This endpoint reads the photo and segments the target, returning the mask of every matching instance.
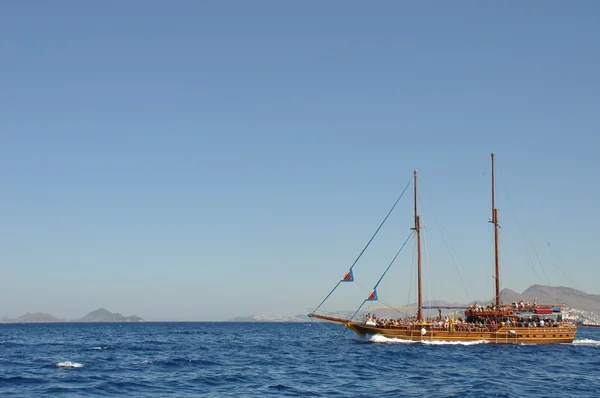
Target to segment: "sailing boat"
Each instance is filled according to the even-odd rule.
[[[436,318],[424,318],[423,313],[421,259],[421,224],[417,206],[417,170],[414,171],[414,225],[412,229],[416,235],[417,267],[417,312],[415,317],[399,319],[379,319],[375,316],[368,315],[366,319],[359,321],[353,319],[360,309],[349,319],[319,314],[314,311],[307,315],[310,317],[340,323],[360,335],[376,335],[412,341],[440,341],[467,342],[482,341],[501,344],[544,344],[571,343],[575,339],[577,325],[565,317],[565,308],[560,305],[529,303],[502,303],[500,295],[499,255],[498,234],[499,230],[498,211],[495,206],[495,185],[494,152],[491,156],[492,185],[491,194],[491,222],[494,227],[495,295],[493,302],[486,306],[474,304],[468,307],[461,307],[464,311],[464,316],[454,317],[454,312],[447,317],[442,317],[440,307],[426,307],[430,309],[438,308],[440,315]],[[353,265],[334,289],[342,282],[353,281]],[[377,289],[380,280],[364,302],[377,300]],[[317,309],[328,299],[332,291]]]

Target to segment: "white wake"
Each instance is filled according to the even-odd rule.
[[[417,343],[416,341],[406,340],[407,339],[393,338],[389,338],[382,335],[377,334],[372,336],[369,339],[370,342],[381,343],[389,343],[410,344]]]
[[[428,340],[415,341],[398,338],[389,338],[382,335],[377,334],[370,337],[369,341],[377,343],[385,343],[408,344],[413,344],[417,343],[427,345],[456,345],[469,346],[473,345],[486,344],[490,342],[484,340],[468,341],[448,341],[432,340],[426,339]]]
[[[423,344],[436,345],[456,345],[469,346],[474,345],[487,344],[491,342],[483,340],[467,341],[445,341],[427,340],[423,340],[422,342]]]
[[[592,346],[600,346],[600,341],[595,340],[585,338],[587,339],[577,339],[572,342],[573,345]]]

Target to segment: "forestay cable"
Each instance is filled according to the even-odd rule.
[[[397,199],[375,232],[366,245],[352,264],[349,270],[349,274],[353,268],[357,263],[371,243],[387,220],[406,191],[412,182],[410,180],[406,185]],[[335,286],[316,308],[313,312],[316,312],[325,302],[337,288],[344,280],[343,279],[338,281],[338,282]]]
[[[415,231],[412,231],[404,242],[403,244],[391,261],[378,281],[375,285],[372,292],[376,292],[376,290],[378,286],[384,277],[396,260],[399,255],[406,245],[408,243],[415,233]],[[367,300],[368,302],[370,298],[366,298],[352,316],[351,315],[350,319],[353,319],[360,310]],[[375,296],[376,298],[376,293]]]

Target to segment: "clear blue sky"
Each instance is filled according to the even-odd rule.
[[[429,258],[427,297],[459,301],[492,297],[489,214],[489,152],[497,152],[503,286],[522,291],[533,283],[566,285],[597,293],[600,273],[597,261],[600,127],[600,5],[597,1],[461,2],[236,1],[14,2],[0,4],[0,316],[42,311],[72,319],[99,307],[152,319],[216,320],[255,313],[295,314],[315,307],[345,272],[417,167],[422,185],[420,200]],[[409,232],[412,200],[408,194],[354,273],[362,287],[344,285],[332,306],[351,310],[361,301]],[[378,291],[391,304],[404,304],[414,291],[409,289],[412,250],[408,248]],[[460,259],[458,276],[440,232],[442,227]],[[528,261],[535,247],[547,276],[536,260]],[[565,278],[552,263],[557,262],[573,280]],[[547,247],[548,240],[562,261]]]

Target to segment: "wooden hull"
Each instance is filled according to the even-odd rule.
[[[386,337],[418,342],[434,341],[455,342],[472,342],[483,341],[498,344],[547,344],[570,343],[574,342],[577,326],[547,327],[503,327],[495,331],[449,331],[441,329],[432,329],[427,326],[423,326],[387,328],[365,325],[359,322],[346,322],[344,325],[361,336],[366,335],[381,335]],[[422,335],[422,328],[426,330]]]

